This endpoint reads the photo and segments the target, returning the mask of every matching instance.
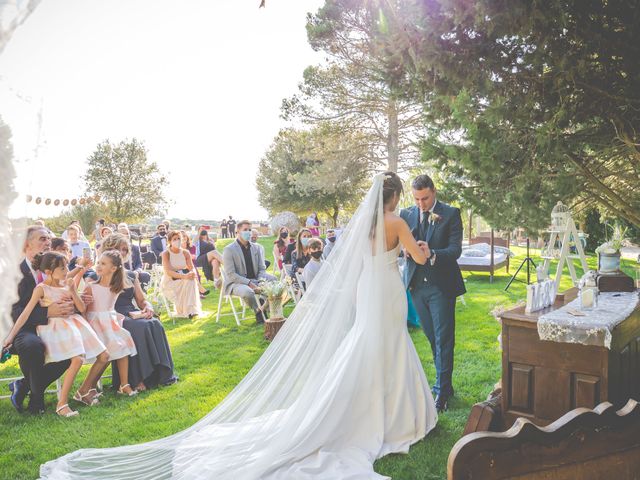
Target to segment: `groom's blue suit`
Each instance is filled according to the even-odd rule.
[[[402,210],[400,216],[407,222],[415,239],[426,241],[435,257],[423,266],[408,257],[404,274],[404,283],[409,290],[423,329],[431,345],[437,374],[433,390],[436,395],[441,394],[448,397],[453,394],[452,380],[455,334],[455,309],[456,297],[464,294],[466,290],[457,261],[461,254],[463,231],[460,210],[437,201],[432,211],[440,217],[436,223],[431,217],[427,222],[421,221],[421,212],[417,206]]]

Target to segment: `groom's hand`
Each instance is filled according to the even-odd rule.
[[[428,259],[431,255],[431,252],[428,243],[423,241],[419,241],[417,242],[419,246],[424,252]]]

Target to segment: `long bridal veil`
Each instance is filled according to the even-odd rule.
[[[104,449],[82,449],[42,465],[40,473],[44,479],[222,479],[231,478],[239,480],[269,478],[270,473],[322,450],[323,444],[319,431],[340,432],[340,418],[335,411],[335,395],[345,392],[332,386],[352,382],[355,368],[359,385],[345,397],[365,395],[369,386],[380,385],[381,369],[367,360],[376,358],[384,334],[378,320],[384,299],[383,282],[376,281],[377,262],[384,262],[385,247],[382,196],[384,174],[379,174],[312,284],[274,340],[247,375],[221,403],[192,427],[168,437],[142,444]],[[361,409],[352,414],[367,417],[366,405],[352,405],[344,398],[345,409]],[[354,360],[356,345],[368,351]],[[346,365],[350,362],[361,362],[357,365]]]

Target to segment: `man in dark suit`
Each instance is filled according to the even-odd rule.
[[[151,251],[155,254],[157,259],[157,263],[161,263],[161,256],[167,246],[167,239],[166,241],[167,229],[164,224],[159,224],[157,227],[157,231],[156,235],[151,240]]]
[[[27,394],[31,391],[28,407],[29,412],[37,414],[44,412],[44,393],[47,387],[64,373],[70,365],[70,360],[52,363],[44,364],[45,346],[36,332],[37,325],[46,325],[49,317],[65,317],[75,312],[74,305],[72,300],[54,303],[48,307],[36,306],[25,324],[16,336],[11,347],[13,352],[19,356],[19,364],[24,377],[9,384],[12,404],[19,412],[23,411],[23,403]],[[19,300],[12,307],[12,317],[15,322],[31,299],[35,287],[43,278],[42,273],[36,271],[30,266],[36,254],[50,250],[51,238],[48,230],[40,226],[31,226],[27,231],[25,243],[25,259],[21,262],[20,267],[23,277],[18,286]]]
[[[455,310],[456,298],[466,292],[463,280],[457,261],[461,254],[463,230],[460,210],[436,200],[436,190],[431,178],[426,175],[419,175],[412,183],[412,191],[416,205],[401,211],[400,215],[408,224],[416,240],[421,240],[427,243],[428,262],[424,265],[419,265],[409,257],[404,273],[405,286],[409,289],[412,301],[419,316],[421,325],[431,345],[437,374],[433,389],[436,399],[436,406],[439,412],[446,410],[448,406],[448,400],[454,393],[452,378],[454,358],[455,323]]]

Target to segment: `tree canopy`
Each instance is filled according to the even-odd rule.
[[[87,160],[88,168],[84,178],[87,194],[98,194],[107,205],[109,218],[116,222],[135,222],[150,216],[161,214],[165,211],[168,203],[163,190],[167,186],[168,181],[155,162],[149,160],[143,143],[135,139],[114,144],[107,140],[99,144],[94,152]]]
[[[378,12],[377,44],[385,53],[385,70],[389,84],[412,99],[422,101],[429,133],[422,146],[423,161],[436,166],[446,186],[498,228],[524,226],[533,229],[545,226],[552,205],[560,199],[579,209],[597,205],[608,213],[640,226],[640,59],[640,10],[634,2],[619,0],[585,0],[534,2],[519,0],[414,0],[392,1],[327,0],[327,5],[347,11],[357,11],[364,5]]]
[[[371,171],[368,160],[369,148],[365,136],[343,131],[340,126],[328,123],[323,123],[309,130],[284,129],[280,132],[260,162],[256,181],[260,204],[272,214],[287,210],[300,214],[315,211],[323,212],[332,218],[334,226],[341,210],[353,208],[363,195],[367,179]]]

